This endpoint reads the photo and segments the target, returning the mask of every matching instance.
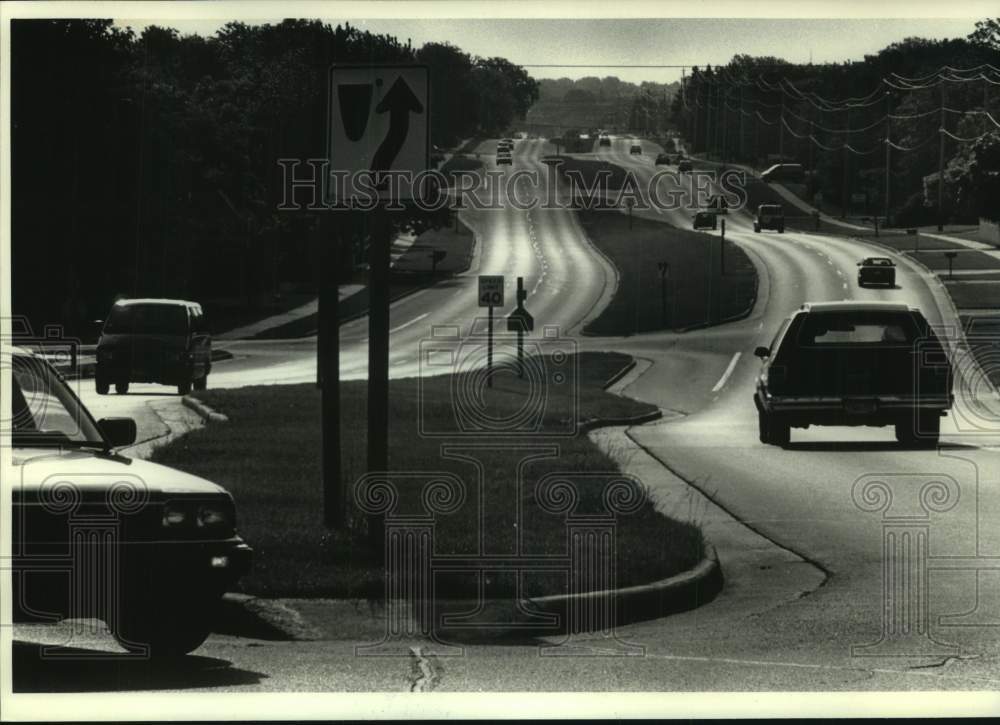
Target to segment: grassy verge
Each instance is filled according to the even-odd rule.
[[[953,269],[958,270],[989,270],[1000,269],[1000,260],[981,252],[970,250],[959,250],[953,261]],[[941,251],[929,252],[920,251],[909,255],[933,270],[947,270],[949,266],[949,261]]]
[[[452,227],[429,230],[420,235],[415,242],[397,261],[390,280],[390,297],[395,299],[430,285],[443,278],[464,272],[469,267],[474,253],[475,237],[471,229],[459,222],[457,231]],[[318,327],[318,314],[312,314],[257,334],[256,339],[287,339],[315,334]],[[341,320],[350,320],[366,313],[369,307],[369,291],[367,287],[340,302],[338,308]],[[436,276],[431,275],[430,252],[436,248],[447,252],[446,257],[437,265]]]
[[[196,394],[209,405],[228,415],[231,422],[196,430],[156,451],[153,459],[225,485],[237,502],[240,532],[255,548],[255,566],[242,585],[251,593],[272,596],[363,596],[381,593],[382,561],[374,561],[367,546],[365,517],[348,501],[348,530],[332,534],[323,529],[320,484],[320,398],[315,386],[309,384],[205,391]],[[419,474],[400,484],[398,514],[418,511],[420,472],[443,471],[456,474],[466,484],[466,500],[453,514],[437,516],[435,552],[475,555],[479,546],[479,514],[482,507],[484,543],[489,554],[513,555],[516,532],[521,532],[523,554],[566,556],[567,538],[565,518],[542,511],[535,496],[535,485],[546,473],[563,472],[579,494],[578,514],[600,512],[605,477],[593,477],[600,472],[615,473],[618,467],[583,434],[548,439],[543,433],[564,430],[567,419],[589,420],[601,416],[632,416],[656,410],[653,406],[607,393],[603,384],[632,360],[628,355],[587,353],[568,358],[578,363],[577,384],[550,384],[539,433],[511,439],[477,438],[496,447],[477,452],[484,473],[482,487],[476,485],[476,467],[472,462],[442,455],[442,444],[472,443],[461,435],[428,438],[418,434],[418,400],[423,402],[425,429],[454,429],[453,388],[471,383],[469,375],[391,381],[390,470]],[[617,518],[617,582],[620,587],[654,581],[690,568],[703,554],[702,536],[696,527],[668,519],[655,510],[643,489],[637,512]],[[343,479],[347,488],[365,472],[366,428],[366,383],[359,381],[341,383],[343,432]],[[506,372],[485,393],[485,413],[497,419],[524,410],[532,390],[528,382]],[[525,577],[526,595],[561,593],[566,584],[564,572]],[[475,596],[475,577],[467,572],[438,582],[440,595]],[[516,583],[497,577],[492,590],[512,594]],[[538,445],[558,445],[557,455],[538,458]],[[524,481],[516,480],[517,463],[522,462]],[[547,356],[545,364],[572,368]]]
[[[988,284],[977,281],[955,279],[949,282],[944,274],[945,285],[957,309],[975,309],[1000,308],[1000,281],[992,280]]]
[[[634,217],[630,225],[628,216],[614,210],[578,210],[579,217],[589,237],[616,265],[620,278],[615,296],[603,312],[586,327],[585,334],[617,336],[672,328],[676,329],[713,324],[745,314],[751,309],[756,297],[757,275],[752,263],[738,246],[727,240],[723,249],[718,235],[679,229],[665,223]],[[665,317],[658,265],[661,261],[670,264]]]

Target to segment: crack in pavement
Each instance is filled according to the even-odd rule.
[[[432,690],[437,679],[437,675],[433,666],[429,659],[423,655],[421,648],[418,646],[410,647],[410,651],[413,658],[413,674],[411,679],[410,688],[410,692],[426,692]]]

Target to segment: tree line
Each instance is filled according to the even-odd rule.
[[[228,23],[212,36],[182,35],[170,28],[150,26],[138,33],[105,20],[25,20],[11,22],[12,295],[14,312],[42,323],[62,322],[72,334],[85,331],[88,320],[103,316],[116,296],[157,296],[222,299],[252,306],[273,294],[281,283],[313,284],[319,275],[348,276],[364,245],[364,220],[355,214],[338,215],[338,236],[350,240],[332,269],[320,268],[316,215],[277,211],[284,192],[279,158],[310,159],[324,156],[328,71],[333,63],[423,63],[429,67],[431,79],[431,141],[442,149],[471,137],[500,135],[525,114],[538,96],[538,85],[523,69],[502,58],[477,58],[450,44],[430,43],[417,49],[395,37],[318,21],[288,20],[275,24]],[[441,219],[408,219],[414,225],[439,223]]]
[[[685,135],[692,150],[721,160],[746,163],[762,168],[779,161],[802,163],[808,173],[808,193],[850,212],[882,215],[888,209],[891,222],[901,225],[929,224],[941,220],[972,221],[978,216],[996,219],[1000,216],[1000,67],[1000,20],[983,20],[967,38],[943,40],[907,38],[857,62],[817,65],[795,65],[775,57],[736,56],[725,66],[694,68],[670,103],[672,123]],[[937,177],[942,166],[945,180],[938,209]]]

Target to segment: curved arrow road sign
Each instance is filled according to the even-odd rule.
[[[331,180],[326,186],[327,203],[343,205],[354,199],[406,200],[415,198],[421,191],[405,181],[391,181],[385,172],[408,172],[410,177],[429,168],[429,74],[426,66],[332,66],[329,73],[328,152]]]

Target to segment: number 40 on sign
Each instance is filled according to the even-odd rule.
[[[479,282],[478,297],[480,307],[504,307],[504,277],[501,275],[497,276],[483,275],[478,278]]]

